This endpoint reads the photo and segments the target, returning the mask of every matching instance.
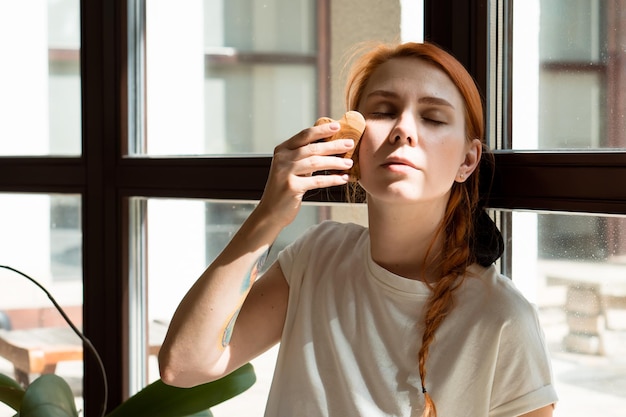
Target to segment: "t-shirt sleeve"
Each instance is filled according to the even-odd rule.
[[[278,253],[278,261],[288,284],[291,286],[298,283],[294,282],[300,274],[301,266],[306,264],[311,250],[311,246],[315,244],[316,238],[319,232],[320,225],[315,225],[310,227],[299,237]]]
[[[538,315],[535,307],[527,303],[520,303],[518,314],[510,319],[502,328],[500,335],[499,347],[492,391],[490,417],[518,416],[554,403],[558,400],[553,383],[551,364],[543,333],[538,319]]]
[[[342,247],[342,241],[354,239],[362,232],[363,228],[358,226],[331,221],[324,221],[317,225],[311,226],[298,238],[278,253],[278,261],[286,281],[290,287],[289,304],[297,303],[303,281],[308,279],[316,279],[325,264],[334,264],[333,256],[336,257]],[[348,244],[342,248],[352,248]],[[323,264],[320,264],[320,259],[323,259]]]

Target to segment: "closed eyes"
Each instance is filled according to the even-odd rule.
[[[370,119],[380,120],[385,119],[392,119],[396,117],[397,113],[392,111],[381,111],[379,112],[371,112],[367,114],[367,118]],[[448,123],[444,120],[439,118],[431,117],[426,117],[422,116],[421,119],[424,123],[431,125],[436,126],[446,125]]]
[[[436,125],[434,126],[439,126],[447,124],[445,121],[440,120],[431,118],[427,118],[423,117],[422,120],[429,124]]]
[[[380,111],[382,112],[372,112],[368,114],[368,118],[377,119],[384,119],[391,118],[395,117],[396,113],[394,112],[384,111]]]

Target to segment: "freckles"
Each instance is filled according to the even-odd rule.
[[[360,146],[358,158],[361,174],[362,176],[364,172],[371,170],[375,153],[375,151],[371,143],[365,142],[361,142],[361,146]]]
[[[455,136],[449,136],[445,137],[439,137],[436,142],[436,145],[442,148],[447,148],[449,152],[457,151],[462,151],[465,147],[466,140],[463,138],[459,138]]]

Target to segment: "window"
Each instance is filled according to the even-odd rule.
[[[512,159],[529,157],[545,167],[533,177],[545,184],[558,176],[561,183],[569,172],[589,169],[585,186],[603,190],[607,198],[617,183],[603,185],[602,171],[611,158],[623,158],[624,138],[614,132],[624,132],[623,118],[626,101],[619,91],[624,53],[615,49],[615,42],[622,42],[624,28],[615,11],[626,6],[625,2],[567,2],[542,0],[530,2],[515,1],[500,9],[512,20],[511,49],[503,48],[511,59],[512,114],[509,138],[500,141],[516,151],[501,156]],[[551,353],[553,369],[561,400],[554,415],[576,415],[591,413],[618,415],[626,400],[614,388],[615,381],[623,381],[626,377],[619,367],[625,333],[617,318],[623,311],[625,267],[622,260],[626,252],[624,242],[626,218],[573,213],[582,199],[553,192],[542,196],[559,206],[548,207],[555,212],[530,213],[517,210],[504,216],[510,223],[510,275],[527,297],[537,303]],[[589,206],[580,210],[601,213],[625,213],[624,209],[596,209]],[[614,148],[612,154],[589,151],[601,148]],[[551,158],[557,156],[564,166],[553,165]],[[527,179],[528,172],[518,172],[520,181]],[[575,178],[566,178],[580,187],[582,183]],[[586,374],[584,381],[573,376]],[[531,153],[530,149],[548,151]],[[592,193],[584,192],[588,200]],[[534,208],[529,205],[516,208]]]
[[[163,212],[193,212],[202,232],[192,237],[201,249],[196,266],[217,250],[206,245],[207,236],[224,237],[243,211],[260,197],[269,164],[268,151],[286,133],[277,127],[273,138],[243,139],[259,123],[277,124],[276,119],[240,118],[251,122],[233,129],[217,105],[228,97],[243,99],[262,96],[244,92],[264,92],[278,73],[305,79],[313,89],[312,108],[297,108],[300,121],[323,114],[335,117],[343,111],[341,63],[348,46],[365,39],[396,41],[422,24],[417,1],[352,3],[343,1],[287,2],[300,16],[302,49],[264,40],[263,49],[250,47],[254,26],[250,26],[245,39],[219,38],[225,32],[215,14],[192,14],[194,24],[179,33],[172,29],[178,13],[189,13],[189,9],[220,11],[221,16],[280,19],[281,14],[249,9],[258,2],[189,2],[155,18],[158,8],[174,7],[163,2],[93,0],[85,2],[47,1],[45,10],[12,2],[0,5],[0,40],[13,65],[0,68],[0,193],[4,201],[23,201],[22,209],[0,205],[4,220],[19,214],[21,219],[6,226],[36,227],[46,238],[35,243],[38,252],[56,232],[64,244],[36,259],[49,263],[51,286],[76,285],[58,273],[62,270],[82,274],[83,329],[101,354],[108,372],[110,408],[146,382],[152,359],[146,352],[148,318],[162,316],[140,277],[153,258],[142,245],[164,232]],[[623,0],[584,1],[424,0],[424,36],[451,50],[473,73],[488,99],[493,142],[498,166],[490,202],[512,244],[501,265],[532,299],[554,301],[543,307],[550,344],[558,350],[557,382],[565,386],[556,415],[603,405],[602,416],[623,408],[622,377],[603,355],[565,351],[563,341],[570,332],[604,320],[606,354],[617,354],[611,339],[623,340],[619,302],[602,314],[591,316],[591,323],[568,323],[568,285],[553,272],[577,257],[577,275],[592,263],[599,268],[622,265],[624,218],[626,211],[626,157],[619,139],[624,137],[624,71],[616,66],[623,28],[611,20],[623,10]],[[183,73],[151,73],[151,47],[176,40],[184,35],[201,53],[176,57],[168,71],[187,58],[196,62],[194,77],[177,82]],[[163,91],[182,85],[204,109],[167,108],[161,111],[175,113],[189,124],[147,119],[163,113],[149,101],[160,92],[143,83],[143,74],[161,78]],[[542,49],[535,48],[532,74],[538,80],[521,88],[536,96],[534,109],[520,122],[515,110],[519,105],[517,44],[530,38],[542,39]],[[532,23],[543,28],[551,10],[565,11],[575,23],[558,32],[556,24],[539,33],[516,23],[520,6],[537,10]],[[96,362],[85,357],[83,389],[86,410],[99,408],[103,393]],[[319,220],[332,205],[319,203],[342,198],[333,193],[306,196],[314,204],[305,223]],[[573,291],[574,305],[597,308],[592,291]],[[555,32],[565,40],[567,29],[583,30],[568,49],[551,40]],[[158,39],[155,25],[159,20],[173,25]],[[540,89],[523,88],[541,81],[552,95],[540,97]],[[525,127],[537,132],[533,145],[523,141]],[[547,113],[546,100],[558,98],[558,113]],[[146,33],[136,23],[135,16],[145,12]],[[4,230],[0,239],[2,247],[12,244]],[[587,98],[580,101],[570,88],[584,92]],[[542,273],[535,281],[522,278],[537,271]],[[608,272],[600,274],[600,285],[610,281]],[[567,117],[571,110],[579,117],[569,125]],[[571,358],[584,359],[589,366],[582,367]],[[198,21],[212,22],[210,31]],[[243,105],[259,107],[255,99]],[[143,322],[142,333],[133,331]],[[204,85],[192,92],[190,85]]]
[[[81,129],[80,2],[76,0],[61,0],[30,3],[16,1],[0,3],[0,49],[4,59],[0,71],[0,170],[3,184],[0,188],[0,264],[19,270],[46,287],[76,326],[81,327],[83,322],[83,259],[82,196],[78,186],[60,185],[65,175],[78,177],[76,168],[82,151]],[[2,269],[0,273],[0,306],[1,328],[24,333],[23,338],[34,340],[44,334],[57,338],[67,336],[79,346],[81,340],[74,335],[44,292],[18,274]],[[77,404],[82,402],[83,363],[66,351],[62,353],[68,361],[44,363],[67,378],[75,392]],[[0,357],[0,372],[14,376],[14,365],[19,361],[17,356]],[[20,382],[29,382],[28,370],[34,375],[42,370],[34,363],[30,369],[21,369]],[[54,174],[38,168],[39,162],[52,168]],[[0,415],[8,414],[3,403],[0,407]],[[58,175],[58,169],[65,170],[66,174]]]
[[[555,414],[571,416],[585,414],[619,415],[626,405],[626,399],[614,385],[626,380],[626,374],[620,368],[626,331],[619,317],[623,317],[626,285],[626,218],[568,213],[529,213],[514,211],[511,217],[511,275],[529,298],[537,303],[551,353],[553,369],[561,401]],[[511,148],[522,150],[560,150],[568,152],[605,148],[626,148],[624,117],[626,106],[626,97],[622,92],[625,54],[615,46],[626,40],[624,23],[617,17],[617,10],[626,7],[625,1],[601,2],[540,0],[531,2],[514,1],[512,5],[512,122]],[[570,211],[566,202],[562,202],[562,210]],[[583,380],[574,376],[586,374]]]

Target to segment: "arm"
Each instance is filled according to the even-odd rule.
[[[553,416],[554,404],[549,405],[528,413],[524,414],[518,417],[551,417]]]
[[[321,175],[311,176],[313,172],[324,170],[344,170],[352,165],[351,159],[334,157],[354,145],[352,140],[315,143],[338,130],[338,124],[326,124],[304,130],[276,148],[265,190],[260,202],[224,250],[199,278],[182,300],[173,317],[164,342],[159,353],[159,366],[162,380],[170,385],[191,386],[219,378],[247,362],[279,340],[287,304],[287,285],[280,267],[276,263],[255,283],[260,262],[282,229],[296,218],[304,193],[308,190],[346,184],[348,175]]]

